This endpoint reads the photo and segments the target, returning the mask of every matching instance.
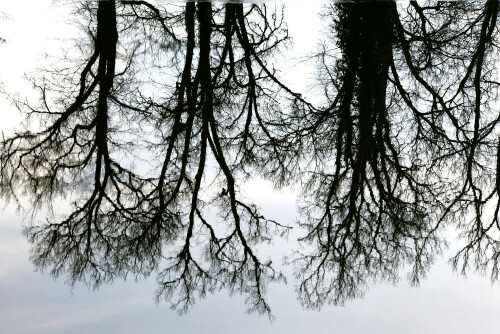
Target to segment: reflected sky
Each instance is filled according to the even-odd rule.
[[[163,303],[155,304],[153,296],[157,283],[152,279],[136,282],[132,280],[102,286],[98,291],[92,291],[78,283],[72,291],[61,279],[55,280],[48,275],[33,271],[33,267],[29,260],[28,246],[20,230],[21,219],[7,212],[2,217],[0,229],[0,260],[2,267],[0,274],[0,329],[6,333],[55,333],[122,333],[129,334],[140,332],[163,333],[167,330],[174,333],[197,333],[201,331],[208,334],[229,333],[252,334],[256,332],[269,334],[313,332],[323,334],[334,332],[343,333],[468,333],[476,332],[493,333],[497,330],[497,317],[500,306],[500,289],[497,285],[491,286],[488,278],[472,275],[466,279],[453,274],[445,261],[441,260],[434,266],[420,288],[411,288],[404,280],[397,285],[382,284],[372,287],[362,299],[348,302],[344,307],[326,306],[320,312],[302,309],[296,299],[292,280],[286,285],[271,285],[268,298],[276,318],[272,323],[267,317],[254,314],[246,314],[242,296],[229,296],[224,291],[198,301],[188,314],[180,316]],[[262,203],[266,213],[293,218],[290,212],[296,207],[293,200]]]

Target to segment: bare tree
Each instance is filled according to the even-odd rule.
[[[281,13],[262,5],[188,3],[184,6],[155,6],[145,1],[125,1],[119,5],[112,1],[81,4],[77,10],[87,23],[92,52],[84,61],[76,78],[72,78],[67,70],[46,71],[34,83],[41,95],[39,106],[18,102],[30,118],[44,121],[39,131],[27,129],[3,140],[1,160],[1,187],[3,196],[16,200],[20,190],[32,198],[35,211],[73,191],[76,196],[72,212],[63,219],[55,218],[27,229],[26,234],[33,245],[32,258],[36,266],[57,276],[67,273],[70,284],[82,280],[96,287],[117,277],[146,276],[157,270],[159,282],[158,298],[165,298],[181,311],[186,311],[198,295],[224,288],[248,295],[249,310],[270,314],[270,308],[264,297],[267,283],[285,280],[257,250],[257,244],[271,240],[272,235],[286,233],[289,228],[262,216],[256,206],[242,199],[238,189],[237,177],[250,175],[256,167],[285,179],[295,156],[290,143],[278,139],[271,130],[282,113],[278,100],[281,90],[290,99],[305,103],[298,94],[293,93],[277,79],[276,72],[267,62],[286,41],[287,34]],[[128,166],[131,160],[142,158],[152,157],[150,171]],[[219,219],[206,216],[206,208],[217,208]],[[157,166],[154,162],[157,156],[162,156]],[[133,34],[146,42],[140,44]]]
[[[493,273],[497,272],[495,254],[485,257],[485,248],[494,248],[494,242],[482,233],[483,205],[494,196],[494,191],[483,197],[481,188],[495,179],[490,170],[494,165],[488,157],[495,139],[486,140],[493,132],[497,119],[482,121],[496,93],[492,79],[484,79],[493,72],[485,63],[485,55],[495,27],[497,1],[484,4],[468,3],[442,3],[422,7],[411,1],[404,14],[399,13],[395,2],[359,2],[331,5],[324,16],[334,20],[331,29],[334,43],[325,42],[316,58],[320,66],[319,79],[328,104],[319,112],[298,113],[295,133],[313,147],[312,154],[303,155],[310,161],[309,178],[304,187],[303,225],[309,232],[300,240],[309,246],[289,260],[297,265],[297,275],[302,281],[297,290],[304,305],[318,309],[326,302],[339,303],[362,295],[370,283],[380,280],[397,280],[402,266],[408,265],[413,268],[409,276],[412,283],[417,284],[446,242],[440,234],[447,222],[463,221],[471,208],[475,211],[476,224],[458,224],[471,241],[454,260],[455,267],[460,259],[464,260],[464,269],[470,264],[469,255],[476,254],[475,264],[480,268],[493,263]]]

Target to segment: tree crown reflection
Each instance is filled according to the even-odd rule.
[[[268,256],[259,253],[259,245],[287,232],[291,227],[263,216],[258,207],[241,196],[240,187],[244,180],[257,175],[271,180],[278,187],[297,183],[302,189],[300,204],[303,247],[285,261],[296,266],[299,298],[306,307],[319,308],[325,303],[340,303],[362,295],[370,284],[379,280],[397,280],[402,267],[410,265],[410,282],[417,284],[446,244],[443,233],[447,225],[456,227],[468,243],[451,261],[455,268],[465,273],[469,267],[491,274],[493,281],[498,278],[500,187],[500,148],[497,105],[498,2],[444,2],[400,5],[393,1],[336,3],[325,6],[322,16],[329,26],[316,54],[310,60],[318,73],[316,87],[324,103],[310,103],[313,99],[290,89],[273,63],[290,43],[281,7],[265,4],[190,2],[180,5],[160,5],[142,1],[103,2],[76,4],[78,17],[88,36],[79,44],[80,52],[31,77],[40,97],[37,104],[16,101],[28,119],[39,121],[40,127],[27,127],[2,140],[0,160],[0,193],[5,199],[31,198],[34,212],[69,194],[74,199],[72,210],[63,219],[53,218],[26,229],[35,265],[56,276],[66,275],[71,284],[82,280],[94,286],[130,275],[139,277],[157,274],[159,285],[157,294],[182,312],[188,310],[196,298],[221,289],[246,294],[249,310],[271,315],[265,293],[269,283],[286,281],[284,276]]]

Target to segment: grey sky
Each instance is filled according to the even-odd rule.
[[[143,281],[129,280],[102,287],[97,291],[88,290],[85,286],[78,285],[72,290],[64,283],[64,277],[55,280],[48,275],[37,272],[29,261],[29,248],[21,232],[22,219],[8,206],[0,216],[0,333],[54,333],[121,333],[182,333],[227,334],[342,333],[420,333],[497,333],[500,323],[500,285],[491,285],[487,277],[472,275],[467,279],[457,276],[446,263],[446,256],[435,264],[420,288],[410,288],[404,278],[397,286],[384,283],[371,287],[363,299],[347,302],[345,307],[327,306],[320,311],[304,310],[296,299],[293,279],[290,275],[288,285],[272,285],[269,289],[269,302],[276,318],[272,323],[264,316],[245,313],[244,297],[238,295],[230,297],[223,291],[199,301],[187,315],[180,316],[165,303],[154,304],[156,284],[153,277]],[[10,88],[23,89],[22,74],[36,66],[44,49],[57,43],[54,37],[69,33],[60,14],[63,8],[55,10],[50,1],[29,0],[2,4],[2,10],[11,16],[10,20],[0,23],[0,35],[7,38],[9,44],[1,46],[0,79]],[[296,46],[295,55],[314,47],[321,21],[315,15],[319,4],[309,5],[295,1],[286,7],[287,22]],[[256,200],[266,214],[285,222],[293,222],[295,218],[295,201],[292,193],[273,193],[269,185],[254,180],[246,189],[249,195],[262,194]],[[1,101],[2,115],[1,129],[9,131],[20,119],[6,101]],[[305,71],[291,66],[282,71],[294,74],[288,81],[304,81]],[[278,240],[274,248],[286,249],[293,241]],[[453,254],[453,245],[447,254]]]

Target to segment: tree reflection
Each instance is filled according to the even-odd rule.
[[[78,76],[70,81],[34,81],[41,93],[40,107],[22,106],[28,109],[28,116],[43,119],[45,128],[37,132],[27,130],[3,141],[2,161],[2,187],[4,196],[15,197],[20,187],[33,198],[35,210],[71,190],[75,181],[81,183],[72,213],[64,219],[29,228],[26,233],[33,246],[33,259],[36,265],[57,275],[69,272],[71,282],[83,280],[95,286],[129,274],[141,276],[158,269],[160,284],[158,298],[163,296],[182,311],[187,309],[198,295],[223,288],[247,294],[249,309],[271,314],[264,295],[267,282],[285,280],[271,265],[271,261],[257,254],[255,244],[270,240],[272,235],[285,233],[289,228],[262,216],[255,205],[245,202],[239,194],[235,174],[246,174],[262,161],[273,160],[272,168],[282,168],[289,144],[275,139],[266,118],[270,110],[280,113],[276,90],[286,90],[265,62],[288,38],[280,12],[269,11],[266,6],[244,6],[240,4],[213,5],[209,3],[188,3],[182,7],[165,9],[140,1],[131,1],[119,6],[118,22],[115,2],[81,5],[81,11],[90,23],[92,54],[86,59]],[[146,130],[144,145],[163,158],[158,168],[146,176],[120,162],[120,157],[134,150],[137,143],[126,136],[141,139],[133,132]],[[147,71],[161,71],[163,82],[141,82],[140,78]],[[221,228],[205,216],[206,207],[218,207]],[[134,32],[150,39],[146,47],[132,41]],[[127,42],[124,56],[117,52],[117,35]],[[138,60],[140,52],[157,53],[157,59]],[[171,71],[178,63],[184,63],[177,74]],[[56,101],[50,99],[50,93],[56,93]],[[65,89],[74,94],[64,97]],[[71,85],[79,86],[76,93]],[[146,71],[139,66],[149,65]]]
[[[299,291],[302,302],[309,307],[319,307],[325,302],[341,303],[345,300],[361,295],[370,281],[380,279],[396,280],[401,266],[407,263],[414,263],[416,276],[429,265],[435,252],[440,250],[440,240],[431,230],[429,222],[433,217],[430,208],[440,206],[432,200],[439,188],[424,175],[424,162],[415,161],[419,152],[411,154],[412,146],[421,142],[418,133],[407,127],[412,116],[412,102],[403,98],[392,82],[398,82],[398,68],[414,64],[396,58],[403,46],[398,38],[396,24],[399,19],[395,2],[353,3],[335,5],[329,8],[329,16],[338,18],[332,26],[342,56],[332,59],[329,43],[318,56],[321,63],[329,106],[319,113],[302,115],[312,133],[306,137],[314,147],[314,168],[306,186],[308,192],[303,210],[308,233],[301,241],[315,244],[311,253],[297,254],[294,260],[301,269],[298,274],[302,281]],[[319,163],[334,159],[334,163]]]
[[[444,222],[464,219],[475,205],[476,220],[481,220],[484,200],[479,184],[487,181],[487,171],[493,164],[475,155],[478,149],[484,154],[493,141],[482,141],[492,131],[497,119],[481,124],[480,118],[487,114],[487,103],[495,94],[492,80],[483,78],[492,71],[483,69],[485,52],[491,45],[497,2],[483,4],[454,2],[422,7],[412,1],[404,14],[399,13],[395,2],[344,3],[330,6],[326,16],[335,18],[332,29],[340,56],[335,55],[330,43],[326,43],[317,57],[320,67],[321,82],[329,104],[319,113],[304,113],[297,118],[304,133],[303,137],[315,151],[309,157],[312,167],[305,189],[304,203],[302,207],[307,235],[300,240],[313,246],[311,251],[298,253],[290,260],[297,265],[297,276],[302,280],[297,292],[305,306],[317,308],[327,302],[338,303],[362,295],[369,284],[381,280],[397,280],[402,266],[411,265],[410,282],[417,284],[444,244],[441,234]],[[453,261],[463,259],[466,268],[470,244]]]
[[[282,13],[265,5],[194,3],[162,6],[143,1],[102,2],[77,4],[77,10],[88,31],[87,42],[80,41],[81,59],[72,56],[32,79],[40,95],[39,104],[16,102],[27,118],[40,122],[40,128],[29,127],[2,141],[0,181],[1,196],[15,200],[28,194],[35,212],[68,195],[74,200],[72,211],[62,219],[55,218],[26,229],[36,266],[57,276],[68,273],[70,284],[82,280],[96,287],[118,277],[159,275],[158,298],[164,298],[181,311],[186,311],[198,296],[221,289],[246,294],[249,310],[271,314],[265,295],[268,283],[286,280],[267,257],[258,252],[258,245],[286,232],[290,228],[265,217],[239,193],[239,181],[260,174],[280,186],[302,182],[302,225],[308,232],[300,240],[306,247],[288,259],[297,269],[299,298],[308,307],[318,308],[327,302],[340,303],[363,294],[369,284],[382,279],[396,281],[403,266],[411,266],[410,282],[417,284],[445,244],[442,234],[445,225],[455,223],[468,242],[452,261],[463,272],[470,266],[498,275],[498,222],[500,183],[496,71],[498,2],[474,3],[456,2],[419,5],[413,1],[405,8],[392,1],[339,3],[327,6],[323,17],[332,23],[317,55],[318,85],[326,102],[319,108],[288,88],[279,78],[272,62],[288,44],[288,36]],[[487,208],[492,202],[496,209],[492,216]]]

